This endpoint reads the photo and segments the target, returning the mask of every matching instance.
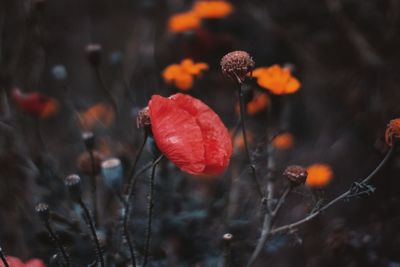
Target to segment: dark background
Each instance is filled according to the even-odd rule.
[[[400,114],[399,38],[400,2],[393,0],[305,0],[231,1],[235,8],[234,13],[224,19],[204,22],[200,32],[184,34],[170,34],[165,23],[170,15],[190,8],[191,1],[116,0],[54,1],[0,0],[0,76],[3,102],[12,86],[17,86],[24,91],[40,91],[58,99],[62,105],[57,117],[39,122],[46,147],[39,145],[35,129],[37,121],[17,111],[13,103],[9,103],[11,112],[7,114],[3,104],[0,128],[0,241],[7,254],[26,259],[36,257],[48,260],[55,250],[34,213],[34,204],[46,200],[53,209],[67,217],[74,216],[62,182],[64,176],[78,171],[75,160],[84,150],[75,114],[100,101],[107,101],[101,92],[85,55],[85,46],[93,41],[103,46],[102,72],[121,108],[121,117],[110,127],[97,129],[94,133],[108,144],[108,156],[117,156],[129,163],[136,151],[141,138],[134,116],[139,108],[145,107],[152,94],[168,95],[177,91],[163,82],[161,72],[168,65],[189,57],[209,64],[210,68],[196,83],[190,94],[202,100],[215,110],[230,129],[235,125],[235,85],[224,78],[219,69],[219,58],[233,50],[247,50],[253,57],[257,66],[291,63],[295,66],[294,74],[302,83],[301,91],[293,95],[280,97],[275,101],[285,102],[286,112],[281,123],[272,130],[289,130],[295,135],[295,148],[278,155],[278,173],[291,163],[307,165],[316,162],[325,162],[331,165],[335,174],[332,183],[317,194],[329,199],[348,189],[353,181],[363,177],[373,170],[387,149],[383,138],[387,122]],[[341,202],[295,233],[273,237],[255,266],[400,266],[399,159],[395,157],[372,181],[377,190],[372,195]],[[232,231],[235,237],[232,247],[233,266],[244,266],[259,235],[260,221],[250,179],[242,181],[241,199],[235,219],[239,225],[226,228],[222,223],[223,208],[219,202],[224,197],[225,179],[197,179],[181,173],[166,161],[161,168],[157,185],[157,200],[153,244],[154,266],[216,266],[222,252],[220,237],[227,231]],[[301,187],[289,198],[278,220],[278,225],[292,222],[312,206],[313,191]],[[56,229],[66,232],[62,237],[78,265],[87,265],[91,259],[90,243],[79,243],[81,236],[56,225]],[[144,228],[146,183],[143,178],[136,195],[137,211],[132,219],[135,236],[141,236]],[[107,234],[118,206],[110,191],[104,188],[102,207],[103,222],[100,228]],[[266,131],[266,115],[262,114],[248,119],[255,138],[252,148],[264,146]],[[69,73],[66,81],[56,81],[51,74],[52,66],[63,64]],[[241,156],[235,156],[229,174],[233,176],[241,170]],[[121,62],[116,63],[109,59],[115,51],[123,55]],[[130,83],[128,92],[123,85],[123,79]],[[147,151],[142,164],[152,156]],[[263,164],[262,151],[257,159]],[[186,214],[189,219],[178,219]]]

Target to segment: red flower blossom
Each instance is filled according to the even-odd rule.
[[[47,118],[53,116],[58,110],[58,102],[54,99],[38,92],[28,93],[27,94],[23,93],[18,89],[14,88],[11,93],[11,97],[21,110],[34,116],[42,118]]]
[[[216,113],[205,104],[199,100],[187,95],[181,94],[176,94],[167,98],[157,95],[152,96],[148,104],[152,130],[156,144],[162,153],[177,166],[182,170],[191,174],[196,174],[217,175],[223,172],[229,163],[232,152],[232,143],[228,131]]]
[[[8,263],[10,267],[46,267],[46,266],[43,261],[42,261],[38,259],[32,259],[25,263],[24,263],[19,259],[17,257],[7,256],[6,258]],[[0,267],[4,267],[4,265],[2,261],[0,261]]]

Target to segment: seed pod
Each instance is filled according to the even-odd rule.
[[[82,138],[84,142],[86,149],[89,150],[89,151],[94,149],[95,143],[95,138],[93,133],[88,131],[89,132],[83,132],[82,134]]]
[[[283,174],[286,178],[287,177],[292,186],[295,187],[305,183],[308,175],[307,171],[304,167],[296,165],[291,165],[286,168]]]
[[[222,58],[220,63],[223,74],[232,79],[242,84],[245,79],[247,74],[253,70],[255,66],[255,63],[252,58],[247,52],[243,51],[235,51],[227,54]]]
[[[65,185],[67,186],[70,196],[73,201],[78,202],[81,200],[82,193],[81,192],[81,180],[79,176],[75,174],[74,174],[67,176],[65,179]]]
[[[109,186],[115,188],[120,188],[122,184],[123,176],[123,170],[121,162],[118,158],[111,158],[106,160],[101,163],[101,171],[104,178],[104,182]]]
[[[98,67],[101,63],[102,46],[100,44],[96,44],[95,43],[91,44],[88,44],[86,47],[86,51],[88,60],[90,64],[94,67]]]

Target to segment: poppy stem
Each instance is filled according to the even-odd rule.
[[[69,257],[64,247],[61,243],[58,237],[51,226],[49,221],[45,221],[47,222],[44,222],[46,228],[50,235],[50,236],[55,244],[56,244],[62,255],[64,259],[66,266],[69,267],[71,266]]]
[[[78,202],[78,203],[81,207],[84,213],[85,218],[86,216],[86,221],[89,228],[91,232],[95,245],[96,249],[96,253],[97,259],[100,263],[101,267],[105,267],[103,255],[102,251],[96,232],[95,226],[89,210],[85,204],[82,200],[83,199],[79,199]]]
[[[93,151],[92,149],[88,149],[88,152],[90,157],[91,165],[91,169],[92,169],[90,177],[91,179],[91,195],[92,199],[93,215],[94,221],[97,226],[98,222],[98,217],[97,198],[97,179],[95,174],[96,170],[95,161]]]
[[[94,69],[96,77],[104,93],[107,97],[111,103],[112,106],[116,115],[118,116],[119,110],[117,102],[109,89],[106,84],[100,69],[98,66],[95,66]]]
[[[3,250],[1,246],[0,248],[0,257],[5,267],[10,267],[4,254],[3,255]]]
[[[124,205],[125,205],[125,209],[123,221],[123,231],[128,245],[131,258],[132,266],[135,267],[136,265],[136,258],[132,241],[130,237],[129,229],[128,227],[131,210],[131,201],[134,193],[134,189],[136,180],[134,176],[137,165],[143,151],[148,138],[148,134],[144,130],[144,138],[142,143],[136,156],[133,164],[128,176],[129,180],[128,192],[128,196],[126,201]]]
[[[152,218],[154,203],[154,198],[153,200],[154,193],[155,175],[156,167],[163,157],[163,155],[161,155],[154,162],[153,161],[151,174],[149,187],[148,204],[148,220],[147,224],[146,233],[145,245],[144,254],[143,267],[147,265],[151,238],[152,230]]]
[[[246,154],[247,159],[252,173],[253,181],[254,183],[260,198],[263,199],[264,195],[262,191],[261,186],[257,178],[256,170],[251,158],[248,145],[246,125],[245,118],[245,107],[244,98],[243,87],[243,83],[239,83],[238,90],[238,95],[240,106],[239,104],[240,114],[240,121],[244,143]]]

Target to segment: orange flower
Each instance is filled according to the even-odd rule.
[[[195,14],[201,18],[223,18],[229,15],[233,11],[233,7],[229,2],[225,1],[218,0],[212,1],[214,0],[208,1],[201,0],[195,2],[192,9]]]
[[[254,115],[265,109],[268,106],[269,102],[269,98],[267,94],[255,91],[254,94],[253,99],[249,102],[248,102],[246,106],[247,112],[250,115]],[[238,115],[240,113],[240,109],[239,104],[238,102],[235,107],[235,110]]]
[[[257,78],[257,82],[259,86],[264,88],[270,91],[271,93],[279,95],[284,94],[290,94],[298,91],[301,85],[299,81],[293,76],[288,68],[283,68],[278,65],[274,65],[270,67],[264,67],[258,68],[253,71],[252,76]]]
[[[318,163],[316,163],[311,165],[307,168],[308,176],[306,181],[306,185],[310,187],[315,187],[320,188],[325,186],[332,180],[333,176],[333,172],[331,168],[328,164]]]
[[[197,15],[197,14],[191,11],[187,12],[184,12],[175,14],[170,17],[168,23],[168,28],[170,32],[177,33],[198,29],[201,25],[201,20]]]
[[[90,107],[86,110],[78,113],[80,123],[83,129],[87,130],[91,130],[100,124],[106,127],[110,126],[114,119],[114,113],[113,108],[103,103],[99,103]]]
[[[239,150],[243,150],[245,148],[244,143],[243,134],[242,136],[241,132],[235,135],[233,142],[234,147]],[[249,130],[247,133],[247,138],[248,144],[251,144],[253,141],[253,135]],[[230,133],[231,137],[234,133],[233,130],[231,130]]]
[[[183,59],[180,64],[174,64],[167,66],[164,70],[162,74],[165,82],[169,84],[175,84],[176,87],[182,90],[189,90],[193,85],[193,76],[199,75],[204,70],[208,70],[208,65],[205,63],[199,62],[201,63],[195,63],[190,59]]]
[[[393,137],[396,138],[400,138],[400,118],[395,119],[391,120],[387,126],[385,136],[386,143],[390,146],[393,146]]]
[[[289,133],[283,133],[278,135],[273,139],[272,144],[275,148],[281,150],[285,150],[290,148],[293,146],[294,140],[293,135]]]

